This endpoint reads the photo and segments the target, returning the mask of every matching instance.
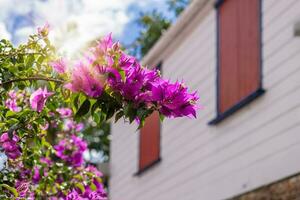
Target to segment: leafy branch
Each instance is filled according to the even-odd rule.
[[[36,76],[38,77],[33,77],[19,78],[10,80],[0,83],[0,87],[5,85],[8,84],[15,82],[28,81],[37,80],[41,80],[53,82],[60,83],[60,84],[64,83],[64,81],[59,79],[52,78],[40,76]]]

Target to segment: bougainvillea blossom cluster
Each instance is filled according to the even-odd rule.
[[[20,96],[22,96],[21,94],[17,94],[17,92],[13,90],[11,90],[8,94],[9,98],[5,101],[5,106],[9,109],[14,112],[19,112],[21,111],[21,107],[19,107],[17,101],[18,101]]]
[[[4,151],[8,158],[14,159],[18,158],[21,154],[21,149],[18,143],[20,139],[15,133],[12,133],[12,137],[11,138],[7,132],[4,132],[0,137],[0,145],[4,150]]]
[[[60,158],[64,160],[68,163],[76,167],[82,165],[83,161],[84,163],[83,156],[83,152],[87,150],[87,143],[80,138],[75,135],[71,135],[71,137],[70,138],[66,138],[60,141],[54,148],[56,151],[56,155]]]
[[[119,43],[113,43],[111,34],[100,40],[96,46],[88,51],[84,58],[76,62],[69,74],[71,81],[64,86],[74,92],[82,92],[92,98],[100,98],[106,88],[113,91],[113,95],[122,97],[124,102],[132,102],[137,107],[141,106],[153,107],[162,114],[168,117],[196,116],[197,105],[196,104],[198,97],[196,93],[189,93],[183,83],[178,82],[172,83],[169,81],[162,78],[158,70],[150,70],[144,67],[133,57],[122,51]],[[57,63],[53,62],[52,65],[55,71],[58,66],[62,66],[60,58]],[[65,64],[63,64],[63,69],[67,68]]]

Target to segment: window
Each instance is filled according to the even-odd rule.
[[[217,71],[217,117],[209,123],[211,124],[215,124],[221,121],[225,118],[233,113],[240,108],[254,100],[257,97],[264,93],[261,80],[261,0],[223,0],[217,2],[216,6],[217,10],[217,54],[218,58]]]
[[[156,164],[160,162],[160,138],[161,140],[160,131],[160,119],[159,114],[158,112],[154,112],[147,118],[146,118],[144,127],[140,129],[139,148],[139,171],[135,175],[139,175]],[[157,67],[161,72],[162,73],[161,69],[162,63],[160,63]]]
[[[146,119],[144,127],[141,129],[140,134],[139,156],[139,170],[138,174],[144,171],[155,164],[160,161],[160,121],[158,112],[155,112]]]

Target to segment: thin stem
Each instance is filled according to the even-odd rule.
[[[54,82],[59,83],[64,83],[64,81],[59,79],[50,78],[46,77],[29,77],[25,78],[19,78],[10,80],[0,83],[0,87],[4,85],[9,84],[15,82],[27,81],[36,80],[41,80]]]
[[[10,56],[25,55],[43,55],[40,53],[36,53],[38,52],[34,53],[36,52],[30,53],[26,53],[16,52],[14,53],[0,53],[0,56],[6,56],[4,57]]]

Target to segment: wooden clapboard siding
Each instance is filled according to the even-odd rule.
[[[188,86],[193,90],[198,90],[204,109],[199,111],[197,120],[185,119],[165,120],[161,128],[161,155],[163,159],[160,164],[138,177],[132,175],[138,171],[139,134],[135,133],[136,127],[120,122],[112,127],[110,196],[110,200],[154,200],[197,200],[201,199],[210,200],[220,200],[235,196],[300,172],[300,161],[299,157],[300,145],[300,39],[293,36],[293,26],[300,18],[300,0],[262,0],[263,46],[263,85],[267,91],[265,95],[247,106],[217,126],[210,127],[206,123],[215,116],[216,93],[216,13],[211,4],[211,10],[203,20],[192,21],[190,26],[185,28],[192,30],[174,40],[176,48],[170,44],[163,58],[157,58],[153,63],[164,61],[164,76],[174,81],[183,78]]]
[[[155,112],[149,116],[145,121],[145,126],[140,130],[140,134],[139,155],[139,171],[141,171],[152,165],[153,163],[157,162],[160,158],[160,123],[159,116],[158,112]]]
[[[225,1],[219,7],[218,20],[219,42],[219,75],[219,98],[218,102],[219,104],[219,112],[223,113],[254,92],[260,87],[260,11],[260,0],[231,0]]]

